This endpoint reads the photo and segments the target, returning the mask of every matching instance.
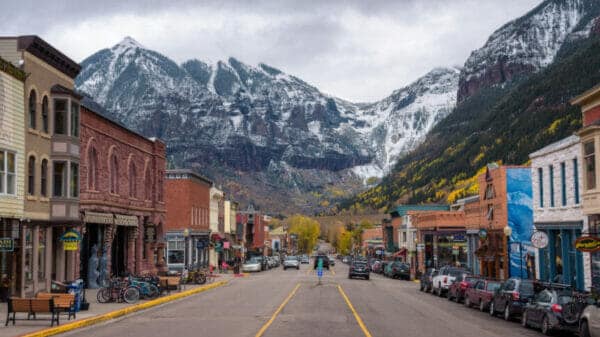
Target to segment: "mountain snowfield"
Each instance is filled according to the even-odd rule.
[[[256,169],[263,169],[274,163],[286,162],[292,167],[326,169],[335,171],[348,170],[365,179],[373,176],[380,177],[393,165],[396,159],[420,142],[433,125],[454,108],[459,73],[457,69],[435,69],[410,85],[393,93],[382,101],[369,104],[356,104],[323,94],[316,88],[297,78],[267,65],[249,66],[233,58],[211,64],[198,60],[190,60],[179,65],[161,54],[147,49],[129,36],[110,49],[101,50],[83,61],[81,74],[77,79],[77,87],[113,113],[117,119],[145,134],[155,131],[169,143],[180,138],[168,124],[156,130],[154,114],[169,114],[168,123],[190,124],[209,133],[211,137],[204,137],[203,148],[213,147],[232,150],[241,142],[253,148],[270,148],[274,153],[263,165],[247,164]]]

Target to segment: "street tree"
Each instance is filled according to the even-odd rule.
[[[317,243],[318,239],[320,235],[320,226],[318,222],[308,217],[300,215],[294,215],[288,219],[289,227],[289,233],[296,234],[297,238],[297,245],[298,251],[304,253],[310,253]]]

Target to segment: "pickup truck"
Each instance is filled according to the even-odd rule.
[[[477,281],[473,287],[467,289],[465,295],[464,306],[470,307],[474,305],[478,306],[480,311],[486,311],[493,298],[495,291],[501,286],[501,282],[497,281],[487,280],[483,279],[478,281]]]
[[[447,293],[451,284],[455,281],[457,277],[463,276],[470,273],[466,269],[458,267],[446,266],[441,268],[437,274],[433,277],[432,282],[432,293],[442,297]]]

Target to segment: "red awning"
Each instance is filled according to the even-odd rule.
[[[219,233],[213,233],[212,235],[212,239],[215,241],[219,241],[223,239],[220,235]]]
[[[392,255],[392,257],[395,257],[406,256],[407,252],[407,249],[405,248],[401,248],[400,250]]]

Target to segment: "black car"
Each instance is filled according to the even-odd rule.
[[[370,276],[370,272],[366,261],[354,261],[350,264],[348,278],[351,279],[355,277],[361,277],[367,280],[369,280]]]
[[[323,261],[323,268],[329,270],[329,259],[327,255],[316,255],[314,259],[314,269],[317,269],[318,265],[318,261],[321,260]]]
[[[516,278],[511,278],[502,283],[501,287],[497,289],[489,306],[489,312],[493,317],[497,313],[502,313],[504,319],[508,321],[515,316],[520,316],[524,310],[526,305],[535,295],[534,284],[532,280]]]
[[[522,314],[521,322],[524,327],[533,327],[541,329],[542,333],[546,335],[558,330],[574,332],[578,331],[580,311],[576,303],[572,297],[572,293],[570,290],[544,289],[535,295],[526,306]]]
[[[390,277],[394,279],[401,279],[410,280],[410,264],[398,261],[394,261],[387,265],[383,275]]]
[[[437,274],[437,270],[433,268],[428,268],[425,273],[421,275],[420,280],[420,291],[430,292],[432,289],[432,281],[433,277]]]

